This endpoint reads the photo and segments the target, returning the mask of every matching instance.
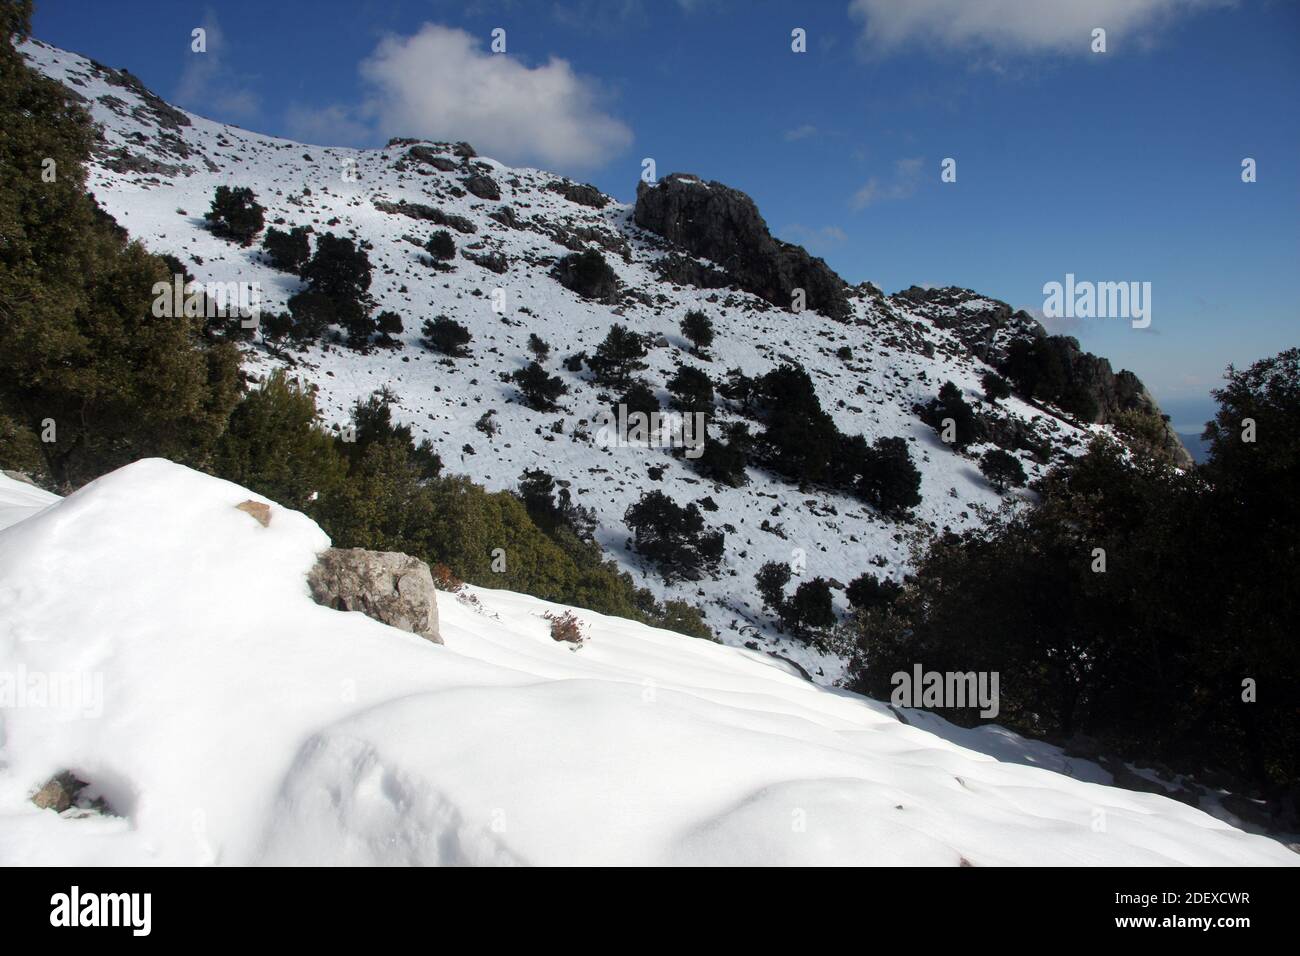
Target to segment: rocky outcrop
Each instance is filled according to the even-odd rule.
[[[432,147],[421,145],[412,145],[406,155],[413,161],[428,165],[444,172],[451,172],[457,169],[459,164],[453,160],[438,154]]]
[[[464,182],[465,188],[476,197],[487,200],[498,201],[501,197],[499,186],[491,176],[479,172],[466,178]]]
[[[609,198],[603,194],[594,186],[587,184],[579,184],[571,182],[567,181],[553,181],[547,184],[546,188],[561,195],[566,199],[574,203],[596,209],[601,209],[609,203]]]
[[[633,222],[695,255],[709,259],[730,275],[738,286],[780,307],[791,308],[796,288],[804,290],[804,306],[843,321],[851,314],[845,282],[820,259],[812,257],[802,248],[773,238],[750,196],[716,182],[704,182],[688,174],[674,173],[653,185],[639,182]]]
[[[1007,304],[961,288],[924,288],[913,286],[890,298],[930,320],[935,326],[952,332],[971,353],[990,365],[1000,366],[1012,341],[1025,338],[1044,339],[1049,335],[1040,323],[1023,310],[1014,310]],[[1193,460],[1152,396],[1134,373],[1126,370],[1114,372],[1108,360],[1083,350],[1077,339],[1069,336],[1050,336],[1051,341],[1064,367],[1070,390],[1088,396],[1096,410],[1094,423],[1110,424],[1120,412],[1136,412],[1161,419],[1164,423],[1164,449],[1179,467],[1191,467]],[[1002,447],[1025,447],[1018,443]]]
[[[711,289],[725,288],[733,285],[733,281],[729,275],[698,260],[674,253],[667,255],[656,261],[654,268],[662,278],[677,285],[692,285],[700,288]]]
[[[402,215],[413,219],[431,222],[436,225],[447,226],[465,234],[477,233],[477,225],[463,216],[446,213],[440,209],[425,204],[401,202],[393,203],[377,199],[374,203],[375,208],[383,213]]]
[[[926,316],[937,327],[950,331],[971,353],[988,364],[998,365],[1005,357],[1007,347],[1014,338],[1043,335],[1044,331],[1039,323],[1024,310],[1013,310],[1008,304],[979,295],[969,290],[954,287],[928,288],[913,286],[890,297]]]
[[[308,577],[308,583],[313,599],[319,604],[343,611],[358,611],[383,623],[421,636],[441,645],[435,585],[428,564],[409,555],[395,552],[381,552],[355,548],[348,549],[330,548],[320,554]]]

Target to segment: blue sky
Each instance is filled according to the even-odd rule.
[[[554,0],[550,2],[377,0],[249,1],[37,0],[35,36],[134,72],[163,96],[214,119],[314,142],[380,146],[391,134],[467,139],[488,156],[568,173],[630,201],[645,157],[653,157],[659,175],[685,170],[752,194],[775,235],[807,246],[851,282],[872,280],[890,292],[912,284],[966,286],[1028,309],[1043,307],[1043,283],[1065,279],[1151,282],[1152,326],[1138,331],[1123,319],[1083,319],[1055,326],[1144,379],[1179,426],[1201,422],[1211,409],[1205,395],[1229,361],[1241,365],[1299,343],[1300,309],[1292,289],[1300,262],[1300,5],[1292,0],[842,0],[796,3],[731,0]],[[208,29],[208,53],[191,53],[191,30]],[[1240,181],[1244,157],[1257,160],[1258,182]],[[1106,28],[1106,53],[1092,52],[1092,27]],[[956,159],[957,182],[940,182],[940,163]],[[806,30],[807,53],[791,51],[791,30]],[[488,51],[496,28],[505,29],[505,54]]]

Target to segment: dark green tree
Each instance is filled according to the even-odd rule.
[[[716,571],[722,557],[725,534],[708,528],[698,507],[695,503],[679,506],[659,490],[643,493],[639,500],[628,507],[624,519],[633,532],[636,550],[656,565],[665,580],[683,579],[698,580]]]
[[[424,345],[431,350],[452,357],[467,357],[471,354],[466,347],[472,339],[472,335],[464,325],[443,315],[439,315],[433,319],[425,321],[422,328]]]
[[[282,271],[299,274],[311,257],[311,251],[307,227],[297,226],[286,232],[273,227],[267,228],[262,244],[272,265]]]
[[[701,412],[711,416],[714,410],[714,389],[709,376],[701,370],[690,366],[680,366],[667,387],[672,396],[671,403],[672,407],[683,412]]]
[[[1010,487],[1022,487],[1026,482],[1027,476],[1022,463],[1017,456],[1001,448],[995,448],[986,452],[981,459],[979,467],[982,474],[999,493],[1003,493]]]
[[[702,311],[692,310],[687,312],[681,323],[681,330],[683,334],[692,344],[692,351],[697,354],[703,354],[711,345],[714,339],[714,332],[712,322]]]
[[[456,250],[454,239],[448,231],[440,230],[433,233],[426,243],[425,248],[431,257],[438,261],[448,261],[455,258]]]
[[[643,360],[647,353],[643,338],[619,324],[614,324],[587,363],[599,384],[615,387],[626,387],[634,376],[648,366]]]
[[[230,187],[222,185],[217,187],[211,206],[205,217],[213,234],[248,247],[264,226],[264,209],[256,200],[254,192],[246,187]]]
[[[519,389],[526,405],[534,410],[546,412],[555,410],[558,399],[569,390],[558,376],[550,376],[540,364],[533,362],[527,366],[512,373],[510,377]]]

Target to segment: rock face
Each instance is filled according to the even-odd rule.
[[[312,596],[317,603],[342,611],[358,611],[391,626],[419,635],[441,645],[435,587],[429,566],[413,556],[395,552],[380,552],[356,548],[348,549],[330,548],[320,554],[307,579]]]
[[[475,174],[468,177],[464,183],[466,189],[475,196],[487,200],[498,201],[501,197],[499,186],[491,176],[484,174]]]
[[[913,286],[897,293],[893,297],[919,309],[939,327],[952,332],[970,352],[989,364],[997,365],[1005,356],[1007,347],[1013,339],[1044,334],[1040,324],[1024,310],[1014,310],[1006,303],[986,298],[968,290],[954,287],[928,288]]]
[[[592,208],[602,209],[610,200],[594,186],[587,184],[579,184],[566,181],[555,181],[548,184],[546,188],[562,195],[571,202]]]
[[[781,307],[791,307],[795,289],[805,290],[805,307],[843,321],[850,315],[846,284],[821,259],[810,256],[803,248],[773,238],[750,196],[716,182],[704,182],[688,174],[674,173],[652,186],[642,181],[638,186],[633,222],[698,256],[710,259],[728,273],[739,287]]]

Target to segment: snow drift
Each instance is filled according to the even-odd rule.
[[[461,597],[440,593],[444,646],[311,601],[305,576],[328,538],[310,519],[274,504],[267,528],[233,506],[257,495],[166,461],[145,459],[58,501],[0,476],[0,555],[0,675],[10,694],[0,712],[0,863],[9,864],[1295,864],[1298,857],[1274,841],[1244,833],[1168,798],[1119,790],[1034,766],[1060,752],[991,730],[982,735],[1010,758],[1003,761],[901,722],[882,704],[808,683],[773,658],[578,610],[590,639],[579,649],[552,641],[542,613],[556,606],[518,594],[471,588]],[[29,798],[49,777],[66,769],[87,781],[113,814],[36,809]],[[33,680],[80,677],[81,698],[40,699]]]

